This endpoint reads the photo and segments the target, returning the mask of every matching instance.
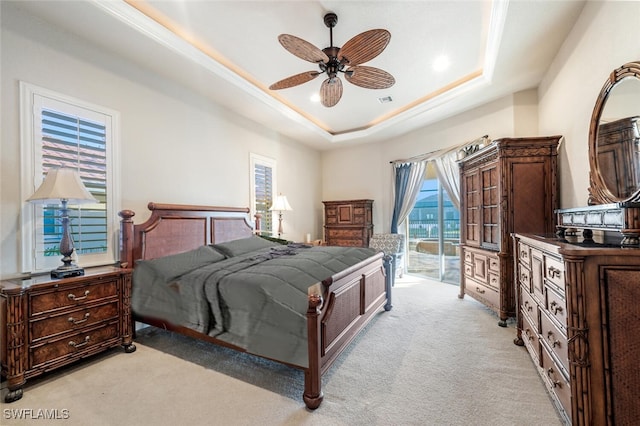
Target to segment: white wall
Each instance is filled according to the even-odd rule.
[[[20,192],[19,81],[23,81],[119,111],[121,115],[121,137],[122,209],[134,209],[136,224],[148,218],[146,205],[149,201],[173,203],[216,205],[246,207],[250,203],[249,154],[253,152],[276,159],[278,174],[278,190],[286,195],[294,210],[284,214],[285,238],[301,241],[308,232],[314,239],[322,236],[321,207],[320,154],[315,151],[235,114],[180,86],[40,21],[21,14],[2,4],[1,58],[2,64],[1,86],[2,92],[0,194],[0,277],[5,278],[19,273],[19,236]]]

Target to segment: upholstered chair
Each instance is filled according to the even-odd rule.
[[[370,237],[369,247],[383,252],[384,254],[392,257],[392,267],[394,277],[402,277],[404,270],[404,246],[405,236],[402,234],[373,234],[371,238]]]

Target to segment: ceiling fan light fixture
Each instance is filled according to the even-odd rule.
[[[320,95],[321,103],[326,107],[332,107],[336,105],[342,96],[342,82],[339,77],[339,73],[344,73],[347,80],[352,84],[369,89],[382,89],[390,87],[396,82],[393,76],[385,71],[373,67],[360,65],[378,56],[388,45],[391,35],[388,30],[380,29],[368,30],[351,38],[340,48],[333,45],[333,31],[338,19],[335,13],[330,12],[324,15],[324,22],[330,31],[330,46],[323,49],[319,49],[307,41],[291,35],[285,34],[278,36],[280,43],[287,51],[304,60],[318,65],[320,71],[311,71],[294,75],[279,81],[269,86],[270,91],[293,87],[311,80],[324,73],[328,78],[321,84]]]

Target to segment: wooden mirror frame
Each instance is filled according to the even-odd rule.
[[[607,100],[612,90],[625,78],[635,78],[640,80],[640,61],[626,63],[613,71],[604,85],[597,99],[592,115],[589,133],[589,154],[590,170],[589,205],[615,203],[640,203],[640,183],[636,188],[634,192],[627,198],[617,198],[606,185],[599,168],[598,161],[598,132],[600,124],[600,120]]]

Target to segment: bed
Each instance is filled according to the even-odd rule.
[[[133,268],[132,317],[136,321],[221,345],[233,349],[270,359],[304,371],[304,390],[302,398],[307,408],[313,410],[319,407],[323,399],[321,377],[342,352],[376,314],[391,309],[391,287],[392,279],[390,259],[383,254],[365,249],[344,248],[295,244],[282,245],[260,238],[260,219],[250,220],[248,208],[242,208],[149,203],[150,216],[144,223],[134,224],[135,211],[121,210],[120,249],[120,263],[122,267]],[[163,284],[176,285],[167,279],[158,278],[166,267],[168,259],[182,259],[188,253],[188,263],[211,255],[209,248],[223,254],[224,259],[217,259],[180,277],[177,281],[184,298],[187,293],[202,293],[209,304],[209,320],[203,302],[196,302],[199,307],[191,308],[182,300],[175,316],[156,313],[146,298]],[[305,275],[318,276],[325,268],[335,271],[309,284],[299,283],[286,293],[275,283],[296,271],[304,271]],[[244,309],[238,305],[253,287],[260,288],[260,294],[269,293],[269,298],[261,296],[260,307]],[[261,328],[235,326],[228,320],[235,316],[255,317]],[[286,351],[272,350],[262,342],[252,343],[255,336],[269,336],[261,340],[275,341],[278,348],[292,348]],[[274,316],[260,317],[256,312],[274,309]],[[256,245],[260,246],[255,253],[239,250]],[[279,318],[281,327],[274,327],[272,318]],[[163,288],[158,301],[171,292]],[[332,259],[317,265],[315,258]],[[245,329],[250,329],[251,339],[243,335]],[[280,335],[293,336],[290,342]],[[197,282],[195,276],[205,277]]]

